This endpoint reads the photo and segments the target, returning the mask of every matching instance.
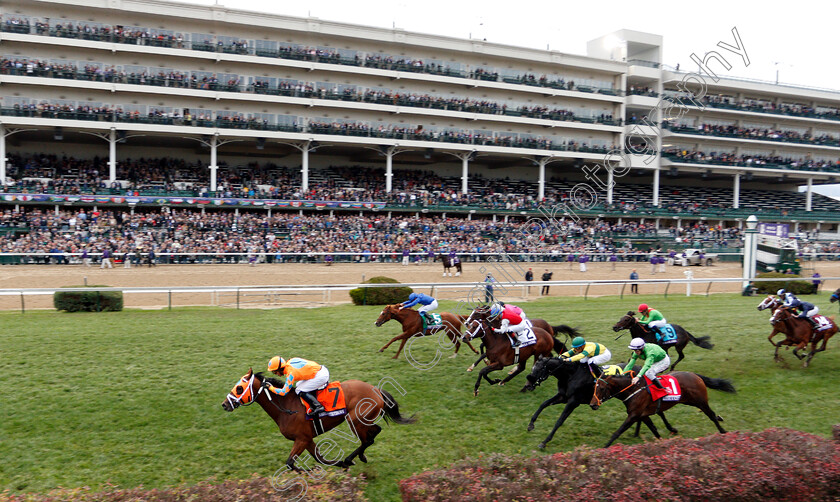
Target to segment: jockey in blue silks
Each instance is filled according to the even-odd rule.
[[[814,329],[818,329],[818,322],[812,317],[819,312],[819,308],[813,304],[800,300],[793,294],[788,292],[783,306],[797,310],[800,312],[797,317],[808,321]]]
[[[428,320],[432,319],[426,314],[438,309],[438,304],[437,300],[430,296],[420,293],[410,293],[408,301],[401,303],[401,309],[413,307],[413,306],[418,304],[423,305],[416,310]]]

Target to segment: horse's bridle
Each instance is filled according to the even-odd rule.
[[[247,406],[251,404],[255,401],[253,390],[253,382],[256,376],[252,374],[250,379],[247,385],[240,394],[240,396],[235,396],[231,391],[227,396],[227,400],[232,409],[235,409],[239,406]],[[251,400],[246,403],[242,401],[242,396],[245,396],[246,390],[250,390]],[[262,391],[262,386],[259,390]]]
[[[603,382],[608,386],[608,382],[601,376],[596,377],[595,385],[593,393],[593,399],[597,401],[599,407],[604,403],[612,398],[617,396],[634,385],[632,382],[628,386],[614,394],[610,394],[602,400],[597,396],[598,384],[599,382]],[[625,398],[621,399],[623,403],[625,402],[640,392],[646,387],[640,385],[640,388],[635,391]]]

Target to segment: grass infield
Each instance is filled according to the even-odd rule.
[[[292,443],[284,439],[268,416],[257,406],[225,413],[220,406],[225,395],[250,366],[261,372],[272,355],[310,358],[328,366],[334,379],[361,379],[375,384],[384,377],[393,377],[405,388],[405,396],[392,391],[404,414],[419,414],[417,425],[387,426],[367,455],[371,463],[354,466],[349,473],[366,473],[370,500],[398,500],[396,481],[413,473],[491,452],[532,455],[542,453],[535,447],[549,431],[562,409],[556,405],[542,413],[534,432],[525,432],[531,413],[557,389],[552,378],[531,394],[518,393],[526,379],[521,374],[504,388],[483,383],[479,397],[471,396],[477,374],[464,372],[474,358],[466,346],[454,360],[446,349],[439,363],[427,372],[414,368],[403,358],[392,360],[397,344],[380,354],[377,350],[399,330],[394,320],[377,329],[373,324],[381,308],[348,306],[309,309],[239,310],[210,308],[73,314],[46,312],[0,314],[4,333],[0,338],[0,385],[5,391],[0,413],[0,491],[35,492],[61,487],[116,485],[156,487],[215,479],[244,478],[255,472],[268,477],[284,464]],[[548,299],[522,304],[529,316],[580,327],[589,339],[608,345],[615,361],[627,361],[629,334],[616,341],[610,326],[643,299],[697,336],[711,335],[715,347],[711,352],[689,344],[679,369],[732,380],[739,392],[736,396],[710,390],[710,403],[728,430],[760,430],[781,425],[828,437],[840,411],[835,373],[840,369],[840,338],[833,339],[807,370],[786,350],[784,363],[773,363],[768,313],[754,310],[760,299],[718,294],[711,297]],[[620,402],[610,402],[598,411],[580,408],[571,416],[545,452],[552,453],[584,445],[602,446],[626,416]],[[667,416],[686,438],[713,434],[715,426],[695,409],[679,405]],[[432,361],[437,345],[433,337],[415,342],[414,356],[421,362]],[[645,430],[640,441],[626,433],[618,442],[628,444],[652,439]],[[833,310],[825,293],[815,302],[826,310]],[[454,307],[454,302],[442,302],[440,312]]]

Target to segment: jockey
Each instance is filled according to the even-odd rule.
[[[594,373],[592,365],[600,366],[605,364],[611,359],[611,352],[604,346],[594,342],[588,342],[582,337],[578,336],[572,340],[572,349],[560,355],[561,359],[572,362],[579,361],[589,365],[590,371]]]
[[[293,358],[287,361],[278,355],[269,360],[268,370],[279,376],[285,376],[285,385],[279,390],[270,384],[267,389],[284,397],[294,386],[295,392],[310,404],[311,414],[315,415],[325,410],[323,406],[316,398],[315,391],[325,387],[329,382],[329,372],[327,368],[314,362],[299,358]]]
[[[520,332],[532,327],[532,325],[521,308],[510,304],[494,304],[491,308],[490,313],[491,317],[501,316],[501,327],[493,329],[497,333],[508,333],[511,338],[512,347],[517,348],[519,344],[518,336]]]
[[[414,305],[419,304],[423,307],[418,308],[418,312],[429,321],[432,319],[426,314],[438,309],[438,304],[437,300],[427,295],[419,293],[411,293],[407,301],[402,303],[400,309],[413,307]]]
[[[633,338],[628,348],[633,351],[631,358],[625,366],[623,372],[629,372],[633,367],[637,359],[641,358],[645,360],[643,367],[639,372],[632,380],[632,384],[636,384],[642,375],[646,375],[657,388],[664,389],[660,382],[656,379],[657,374],[667,369],[670,365],[670,359],[665,351],[658,345],[651,343],[647,343],[641,338]]]
[[[811,325],[815,329],[819,327],[818,322],[812,317],[819,312],[819,308],[813,304],[801,300],[791,293],[788,293],[783,306],[791,308],[800,312],[798,318],[807,320]]]
[[[657,339],[661,338],[662,331],[658,329],[668,323],[666,320],[658,310],[652,309],[645,303],[639,305],[638,310],[642,315],[641,319],[639,319],[639,323],[645,325],[657,335]]]

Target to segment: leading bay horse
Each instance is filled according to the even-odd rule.
[[[539,445],[539,449],[544,449],[548,443],[570,415],[577,407],[590,401],[594,393],[596,378],[601,377],[603,373],[600,367],[593,369],[595,373],[590,373],[589,365],[578,362],[565,361],[557,357],[539,357],[535,363],[531,372],[527,377],[529,384],[522,390],[532,390],[551,375],[557,379],[558,393],[542,403],[533,415],[527,429],[533,431],[537,418],[544,409],[549,406],[562,403],[566,404],[552,431]],[[654,435],[658,434],[649,417],[643,417],[637,424],[635,437],[639,437],[640,424],[645,423]],[[659,411],[658,414],[670,432],[678,433],[668,422],[663,412]]]
[[[462,269],[461,260],[456,256],[451,259],[449,255],[441,253],[440,258],[442,262],[444,271],[442,276],[446,278],[447,274],[452,277],[451,267],[455,267],[457,271],[455,275],[456,277],[461,275]]]
[[[589,405],[595,410],[608,400],[614,397],[620,398],[624,403],[628,414],[626,419],[604,447],[609,447],[622,433],[635,423],[659,412],[664,412],[678,403],[696,407],[705,413],[721,433],[726,432],[720,424],[723,419],[709,408],[707,388],[730,393],[737,392],[729,380],[715,379],[689,372],[674,372],[669,374],[678,381],[681,391],[680,401],[653,401],[643,378],[636,384],[632,384],[632,375],[618,375],[599,378],[595,385],[595,390]],[[658,431],[653,427],[654,436],[660,438]],[[645,423],[652,428],[652,423],[649,419]]]
[[[410,308],[401,308],[401,304],[387,305],[374,323],[377,328],[391,319],[398,321],[402,326],[403,332],[393,338],[378,351],[382,352],[395,341],[400,340],[401,342],[397,352],[393,358],[398,358],[408,339],[414,336],[425,336],[437,333],[443,329],[448,337],[455,345],[455,352],[451,357],[455,357],[459,351],[461,330],[466,317],[447,312],[441,312],[441,319],[444,327],[424,330],[422,329],[423,323],[419,312]],[[466,343],[475,354],[480,353],[467,341]]]
[[[673,371],[677,364],[684,359],[683,349],[685,348],[689,341],[698,346],[705,349],[711,349],[715,346],[709,342],[710,336],[695,337],[679,325],[671,323],[677,335],[677,339],[675,343],[664,343],[657,340],[655,333],[647,328],[636,319],[634,311],[629,311],[611,328],[616,332],[629,328],[632,337],[636,337],[644,339],[646,343],[653,343],[658,345],[663,348],[666,352],[673,346],[678,353],[678,357],[668,371]]]
[[[535,326],[531,328],[537,340],[536,344],[520,348],[518,353],[511,345],[510,337],[505,333],[496,333],[493,329],[499,327],[501,322],[499,316],[491,318],[489,306],[482,306],[475,309],[465,323],[467,328],[461,339],[468,341],[474,338],[481,338],[486,348],[486,353],[484,357],[488,360],[488,365],[479,371],[473,394],[477,397],[482,378],[492,385],[498,384],[503,385],[525,369],[526,363],[529,357],[550,356],[553,349],[558,354],[565,352],[567,347],[559,340],[545,330]],[[487,374],[515,364],[518,366],[503,380],[490,380]],[[580,336],[579,332],[572,328],[565,326],[568,336]]]
[[[838,327],[832,317],[827,317],[831,323],[831,328],[819,331],[815,331],[808,320],[798,318],[789,308],[781,306],[775,310],[770,320],[774,328],[768,340],[776,347],[774,358],[777,362],[781,359],[778,353],[781,346],[794,346],[793,354],[800,360],[805,359],[803,367],[807,368],[815,354],[826,349],[827,340],[838,332]],[[778,343],[773,342],[772,337],[779,332],[786,334],[786,339]],[[811,342],[811,349],[807,356],[798,352]],[[817,343],[822,340],[821,346],[817,350]]]
[[[362,462],[368,462],[364,451],[373,444],[376,437],[383,429],[375,423],[383,414],[386,420],[398,424],[411,424],[417,420],[413,416],[408,418],[401,416],[398,404],[389,393],[363,381],[355,380],[348,380],[341,383],[348,412],[345,416],[333,417],[324,417],[320,419],[325,432],[336,427],[346,420],[361,445],[342,460],[327,460],[321,456],[313,440],[316,435],[314,422],[306,419],[304,407],[299,396],[292,392],[282,397],[268,390],[264,385],[269,384],[282,388],[283,382],[277,379],[264,377],[262,373],[254,374],[250,368],[249,372],[238,381],[222,403],[222,407],[225,411],[232,412],[238,407],[258,403],[275,422],[284,437],[295,442],[286,463],[291,469],[296,470],[295,459],[304,451],[308,451],[319,463],[346,468],[354,465],[354,458],[358,457]]]

